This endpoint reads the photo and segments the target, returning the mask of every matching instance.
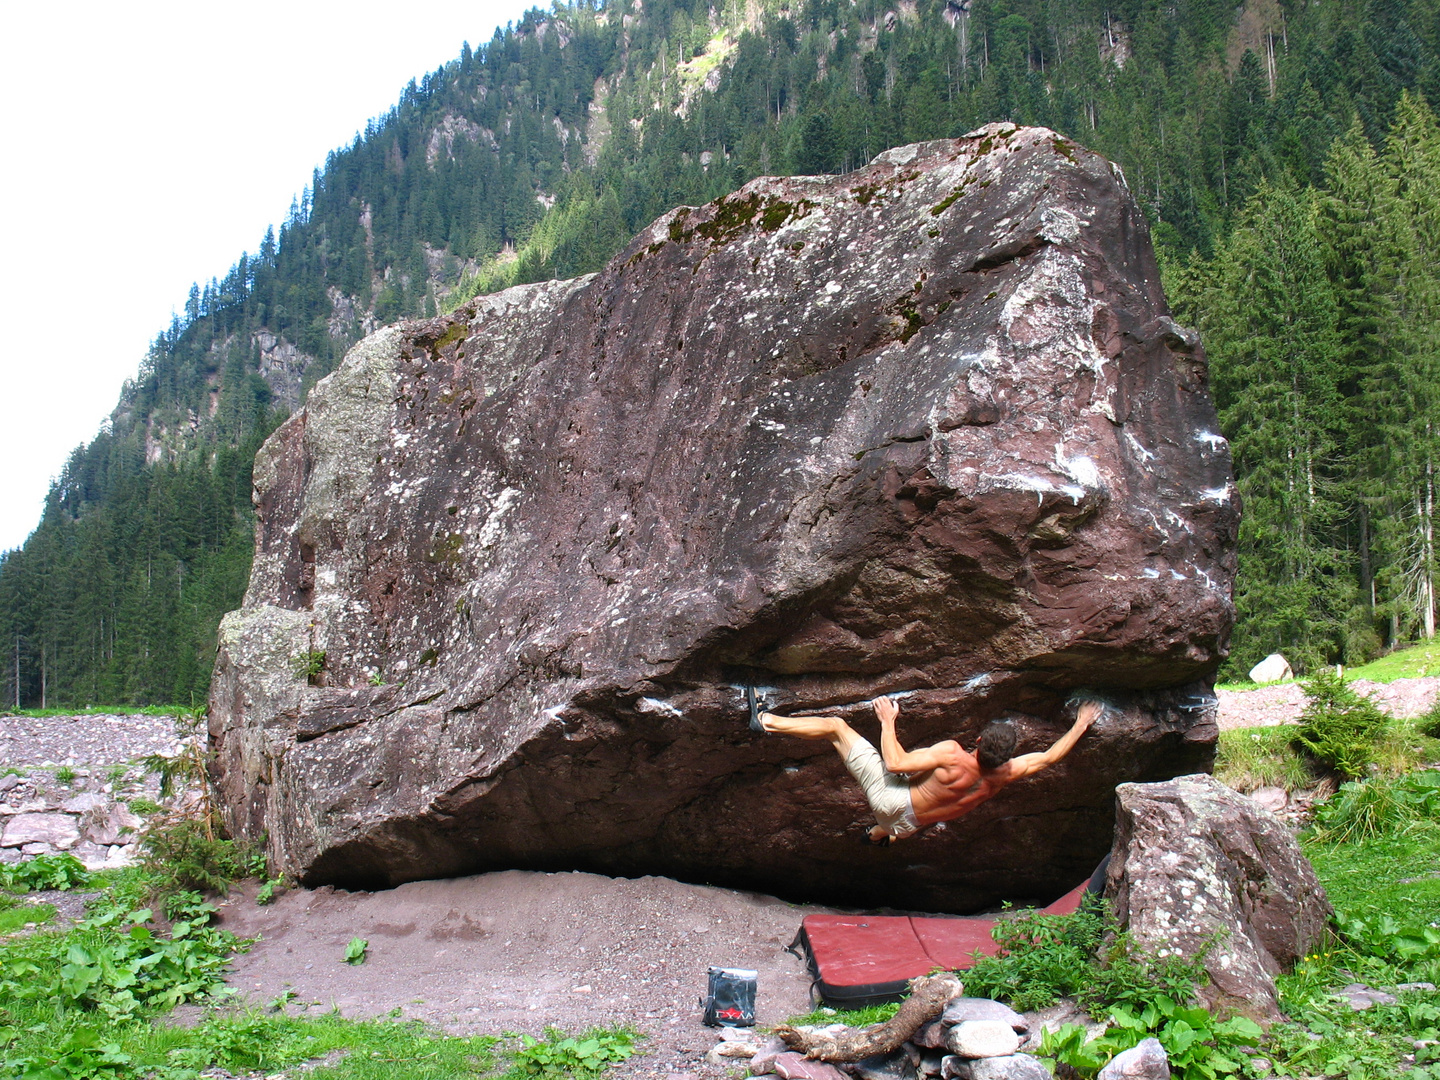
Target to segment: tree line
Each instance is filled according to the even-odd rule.
[[[1230,668],[1238,674],[1273,649],[1310,668],[1329,662],[1360,663],[1375,657],[1385,645],[1435,636],[1435,472],[1440,416],[1440,126],[1427,103],[1406,93],[1378,150],[1359,121],[1329,148],[1321,184],[1303,188],[1287,178],[1262,182],[1214,257],[1171,266],[1168,289],[1179,315],[1202,327],[1223,429],[1231,440],[1244,510],[1236,601],[1240,627]]]
[[[732,0],[582,0],[534,12],[405,89],[396,106],[316,170],[284,221],[219,279],[195,286],[171,324],[158,336],[101,435],[71,456],[27,544],[0,560],[0,697],[25,704],[186,702],[205,693],[219,614],[239,604],[250,560],[249,467],[258,444],[363,333],[400,317],[434,314],[481,290],[595,270],[645,224],[674,205],[718,198],[758,175],[845,171],[902,142],[958,135],[992,119],[1047,125],[1120,163],[1148,218],[1179,313],[1205,331],[1225,433],[1232,439],[1246,509],[1233,669],[1278,646],[1302,663],[1352,661],[1433,629],[1433,371],[1427,331],[1434,323],[1433,117],[1423,102],[1440,100],[1440,10],[1421,0],[1251,0],[1240,11],[1218,0],[925,0],[893,7],[881,0],[772,0],[761,9]]]

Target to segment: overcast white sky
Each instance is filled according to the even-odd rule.
[[[0,551],[20,545],[38,522],[45,493],[73,447],[92,438],[153,339],[182,307],[191,282],[222,276],[243,250],[256,251],[268,223],[278,224],[326,155],[395,103],[406,83],[457,57],[465,40],[477,47],[533,4],[515,0],[411,0],[407,2],[259,0],[230,4],[143,0],[130,4],[5,1],[0,48],[0,186],[4,227],[0,256],[0,314],[9,344],[0,351]]]

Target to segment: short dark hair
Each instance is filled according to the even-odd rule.
[[[1013,721],[1006,719],[991,721],[982,731],[976,754],[977,760],[982,770],[988,771],[996,769],[1003,765],[1014,756],[1017,740],[1016,728]]]

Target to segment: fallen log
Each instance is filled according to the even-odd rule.
[[[910,980],[911,993],[890,1020],[862,1029],[851,1029],[838,1035],[804,1031],[787,1024],[778,1025],[773,1031],[791,1050],[803,1053],[806,1057],[830,1063],[846,1063],[893,1051],[907,1041],[922,1025],[938,1018],[949,1001],[963,994],[963,986],[955,974],[946,972]]]

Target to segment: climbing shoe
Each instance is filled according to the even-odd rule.
[[[767,733],[760,719],[760,711],[758,706],[757,697],[754,686],[746,686],[747,701],[749,710],[749,727],[751,731],[763,734]]]

